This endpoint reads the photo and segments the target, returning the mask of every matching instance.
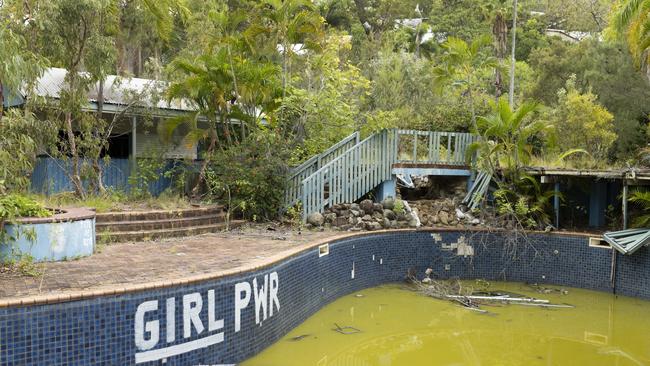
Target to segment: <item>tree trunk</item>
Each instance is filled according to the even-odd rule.
[[[210,158],[216,146],[217,140],[217,134],[216,130],[211,132],[211,136],[210,143],[200,170],[199,173],[199,177],[196,184],[192,190],[191,194],[192,198],[197,198],[201,185],[205,180],[205,175]]]
[[[79,173],[79,158],[77,149],[76,144],[76,140],[73,129],[72,124],[72,116],[70,112],[66,112],[65,116],[66,130],[70,151],[71,158],[72,162],[72,171],[68,174],[75,190],[75,192],[81,199],[85,199],[86,195]]]
[[[500,67],[495,70],[495,95],[497,99],[503,94],[504,89],[502,72],[501,71],[501,67],[506,56],[507,48],[507,30],[508,30],[505,17],[501,12],[498,12],[495,17],[492,31],[494,36],[495,56],[497,57]]]
[[[509,103],[511,108],[514,108],[515,77],[516,63],[516,34],[517,24],[518,0],[514,0],[513,7],[513,15],[512,38],[511,63],[510,68],[510,74],[509,97]]]
[[[93,160],[93,169],[95,173],[95,180],[96,186],[100,193],[103,194],[107,191],[103,183],[103,169],[99,161],[101,158],[102,149],[104,145],[104,134],[98,132],[100,131],[95,131],[94,135],[97,140],[99,140],[100,148]],[[99,82],[97,103],[98,107],[97,114],[97,119],[103,119],[104,94],[104,90],[105,80],[101,79]]]
[[[0,83],[0,120],[1,122],[4,112],[4,91],[2,83]]]

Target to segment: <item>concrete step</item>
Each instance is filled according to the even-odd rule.
[[[138,241],[153,240],[167,238],[190,236],[216,232],[222,231],[226,229],[226,222],[208,225],[179,228],[154,230],[130,231],[123,232],[115,231],[105,231],[97,233],[97,241],[101,243],[114,243],[134,241]],[[230,222],[230,228],[235,228],[245,223],[245,220],[234,220]]]
[[[225,222],[226,213],[222,213],[209,215],[192,217],[186,217],[170,219],[145,220],[129,221],[100,222],[96,223],[96,230],[98,233],[106,231],[117,232],[145,231],[154,230],[173,229],[211,225]]]
[[[119,222],[144,221],[149,220],[165,220],[203,216],[222,214],[224,210],[222,206],[206,206],[204,207],[195,207],[186,209],[170,210],[133,211],[118,212],[98,213],[96,216],[96,223]]]

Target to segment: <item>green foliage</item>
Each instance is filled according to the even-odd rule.
[[[22,111],[15,109],[8,111],[0,123],[0,165],[0,195],[8,194],[6,192],[25,192],[29,187],[30,179],[37,150],[37,136],[39,136],[38,122],[31,113]]]
[[[548,224],[548,217],[546,213],[549,207],[550,198],[554,196],[554,191],[545,192],[537,181],[526,173],[524,169],[531,161],[535,153],[535,146],[534,141],[540,141],[543,145],[548,143],[548,135],[552,133],[554,127],[541,120],[533,118],[538,105],[531,103],[525,103],[513,111],[505,99],[501,98],[497,103],[493,103],[493,112],[487,116],[478,118],[477,125],[477,133],[481,136],[480,140],[471,145],[467,153],[469,157],[478,154],[479,170],[491,173],[499,188],[495,193],[495,204],[498,214],[504,216],[506,220],[514,220],[517,226],[529,229],[543,227]]]
[[[404,200],[396,199],[393,211],[397,214],[403,214],[406,212],[405,205],[403,201]]]
[[[518,181],[509,183],[510,188],[505,188],[505,185],[501,185],[494,193],[496,211],[500,216],[508,221],[514,221],[514,227],[518,227],[526,229],[543,229],[550,224],[550,219],[548,214],[551,204],[551,199],[555,197],[555,192],[551,190],[547,191],[543,191],[541,186],[533,177],[524,174],[520,176]]]
[[[46,209],[39,203],[35,200],[26,196],[17,194],[9,194],[0,197],[0,222],[12,222],[16,219],[24,217],[48,217],[52,215],[52,211]]]
[[[301,77],[295,79],[294,86],[290,88],[277,113],[282,119],[277,123],[285,135],[292,137],[296,144],[302,147],[296,151],[293,161],[301,161],[325,150],[360,127],[363,107],[370,88],[370,82],[360,72],[358,68],[342,60],[341,50],[349,49],[350,45],[343,36],[333,35],[325,43],[322,52],[305,60],[304,73]]]
[[[650,55],[648,51],[650,48],[650,1],[646,0],[623,0],[614,15],[613,29],[626,37],[631,52],[637,64],[646,68],[650,61]]]
[[[163,170],[167,164],[166,160],[159,158],[140,158],[135,160],[137,166],[128,178],[129,188],[129,195],[135,199],[144,199],[151,198],[152,194],[150,190],[150,184],[151,184],[159,180],[163,174]]]
[[[588,40],[575,44],[553,39],[549,46],[533,51],[530,58],[530,65],[537,75],[537,80],[526,97],[538,100],[545,105],[553,108],[558,104],[557,91],[564,88],[571,75],[576,75],[575,84],[577,89],[590,91],[597,96],[598,102],[614,115],[614,128],[618,138],[613,146],[612,155],[617,158],[625,159],[634,155],[639,147],[643,146],[646,140],[645,125],[647,125],[650,107],[646,101],[650,99],[650,89],[647,83],[635,69],[632,61],[626,51],[625,46],[619,43],[601,42]]]
[[[607,109],[598,104],[596,96],[592,92],[582,93],[575,87],[575,77],[571,77],[567,82],[566,89],[560,90],[558,105],[552,117],[552,123],[557,126],[557,133],[559,146],[583,149],[596,161],[603,161],[607,159],[609,151],[617,137],[613,122],[614,117]]]
[[[9,244],[18,238],[13,237],[7,233],[5,225],[15,223],[17,219],[25,217],[47,217],[52,216],[52,211],[46,209],[37,201],[27,196],[16,194],[9,194],[0,197],[0,244]],[[34,232],[29,230],[23,230],[19,228],[14,233],[16,236],[25,235],[33,240]]]
[[[490,37],[486,36],[475,38],[470,44],[461,39],[451,37],[442,45],[444,52],[440,59],[440,64],[433,69],[435,86],[441,93],[445,86],[450,86],[458,87],[466,97],[468,106],[472,115],[472,125],[476,128],[476,104],[480,90],[479,83],[482,73],[492,71],[499,67],[498,63],[495,57],[491,56],[487,50],[492,41]]]
[[[644,214],[634,219],[632,223],[632,226],[640,228],[645,228],[650,227],[650,191],[643,191],[639,190],[633,192],[630,196],[629,201],[635,204],[640,208],[641,208]]]
[[[255,131],[239,144],[215,151],[206,173],[206,181],[209,199],[221,201],[228,206],[230,211],[242,214],[245,218],[260,221],[268,220],[276,218],[280,211],[284,198],[284,190],[287,171],[288,152],[279,136],[271,131]]]
[[[495,175],[503,174],[504,179],[502,183],[506,185],[511,185],[520,180],[523,168],[530,163],[534,153],[533,139],[539,139],[543,141],[548,141],[546,135],[553,132],[553,126],[533,117],[533,113],[537,109],[537,105],[533,103],[525,103],[515,110],[512,110],[505,99],[501,98],[497,103],[492,103],[493,112],[487,116],[478,118],[476,132],[481,136],[480,140],[469,146],[468,157],[478,152],[480,170],[491,172]]]

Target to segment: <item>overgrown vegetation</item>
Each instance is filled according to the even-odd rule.
[[[250,219],[273,219],[280,210],[285,174],[289,168],[315,155],[356,130],[365,136],[385,128],[475,132],[482,136],[474,150],[480,154],[479,165],[499,179],[498,206],[528,228],[546,225],[549,197],[544,188],[525,174],[525,167],[539,163],[584,168],[642,164],[639,153],[649,142],[650,86],[643,73],[648,71],[648,1],[575,1],[519,1],[517,31],[513,33],[512,1],[502,0],[457,1],[373,0],[265,0],[261,1],[185,0],[106,2],[90,0],[5,0],[0,8],[0,75],[0,101],[12,101],[20,91],[29,95],[45,67],[61,67],[68,70],[58,96],[30,99],[20,108],[0,109],[0,194],[27,191],[37,155],[56,158],[71,184],[76,200],[101,201],[152,200],[151,184],[162,176],[178,182],[166,196],[221,202]],[[161,145],[198,151],[199,162],[175,162],[171,173],[167,159],[139,159],[129,181],[129,189],[105,187],[104,169],[110,163],[109,142],[124,115],[143,115],[162,98],[172,102],[181,99],[197,112],[149,122]],[[163,89],[132,96],[121,114],[106,118],[104,85],[111,74],[170,81]],[[515,63],[507,58],[516,34]],[[548,35],[546,30],[560,28],[563,38]],[[514,86],[506,76],[511,66],[515,66]],[[508,106],[505,96],[512,85],[514,93]]]

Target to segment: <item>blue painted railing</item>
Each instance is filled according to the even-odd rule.
[[[302,182],[302,201],[304,218],[314,212],[318,212],[329,206],[345,202],[354,202],[382,182],[391,178],[391,168],[396,159],[395,149],[387,148],[395,145],[395,133],[391,131],[384,131],[372,135],[329,163],[325,165]]]
[[[313,212],[321,212],[326,208],[339,203],[353,202],[359,199],[383,182],[392,178],[392,166],[397,163],[408,163],[462,166],[467,164],[466,153],[469,146],[476,140],[475,136],[467,133],[397,130],[393,129],[374,134],[349,149],[302,180],[301,197],[304,220]]]
[[[324,165],[334,160],[351,148],[359,143],[360,137],[359,132],[355,132],[331,147],[322,153],[311,158],[306,161],[299,166],[292,169],[289,175],[286,191],[285,200],[286,207],[292,206],[298,203],[302,196],[302,181],[314,173]]]
[[[467,164],[466,156],[466,152],[470,144],[476,141],[477,136],[467,133],[402,130],[397,130],[397,148],[398,154],[397,163],[414,163],[462,166]]]

